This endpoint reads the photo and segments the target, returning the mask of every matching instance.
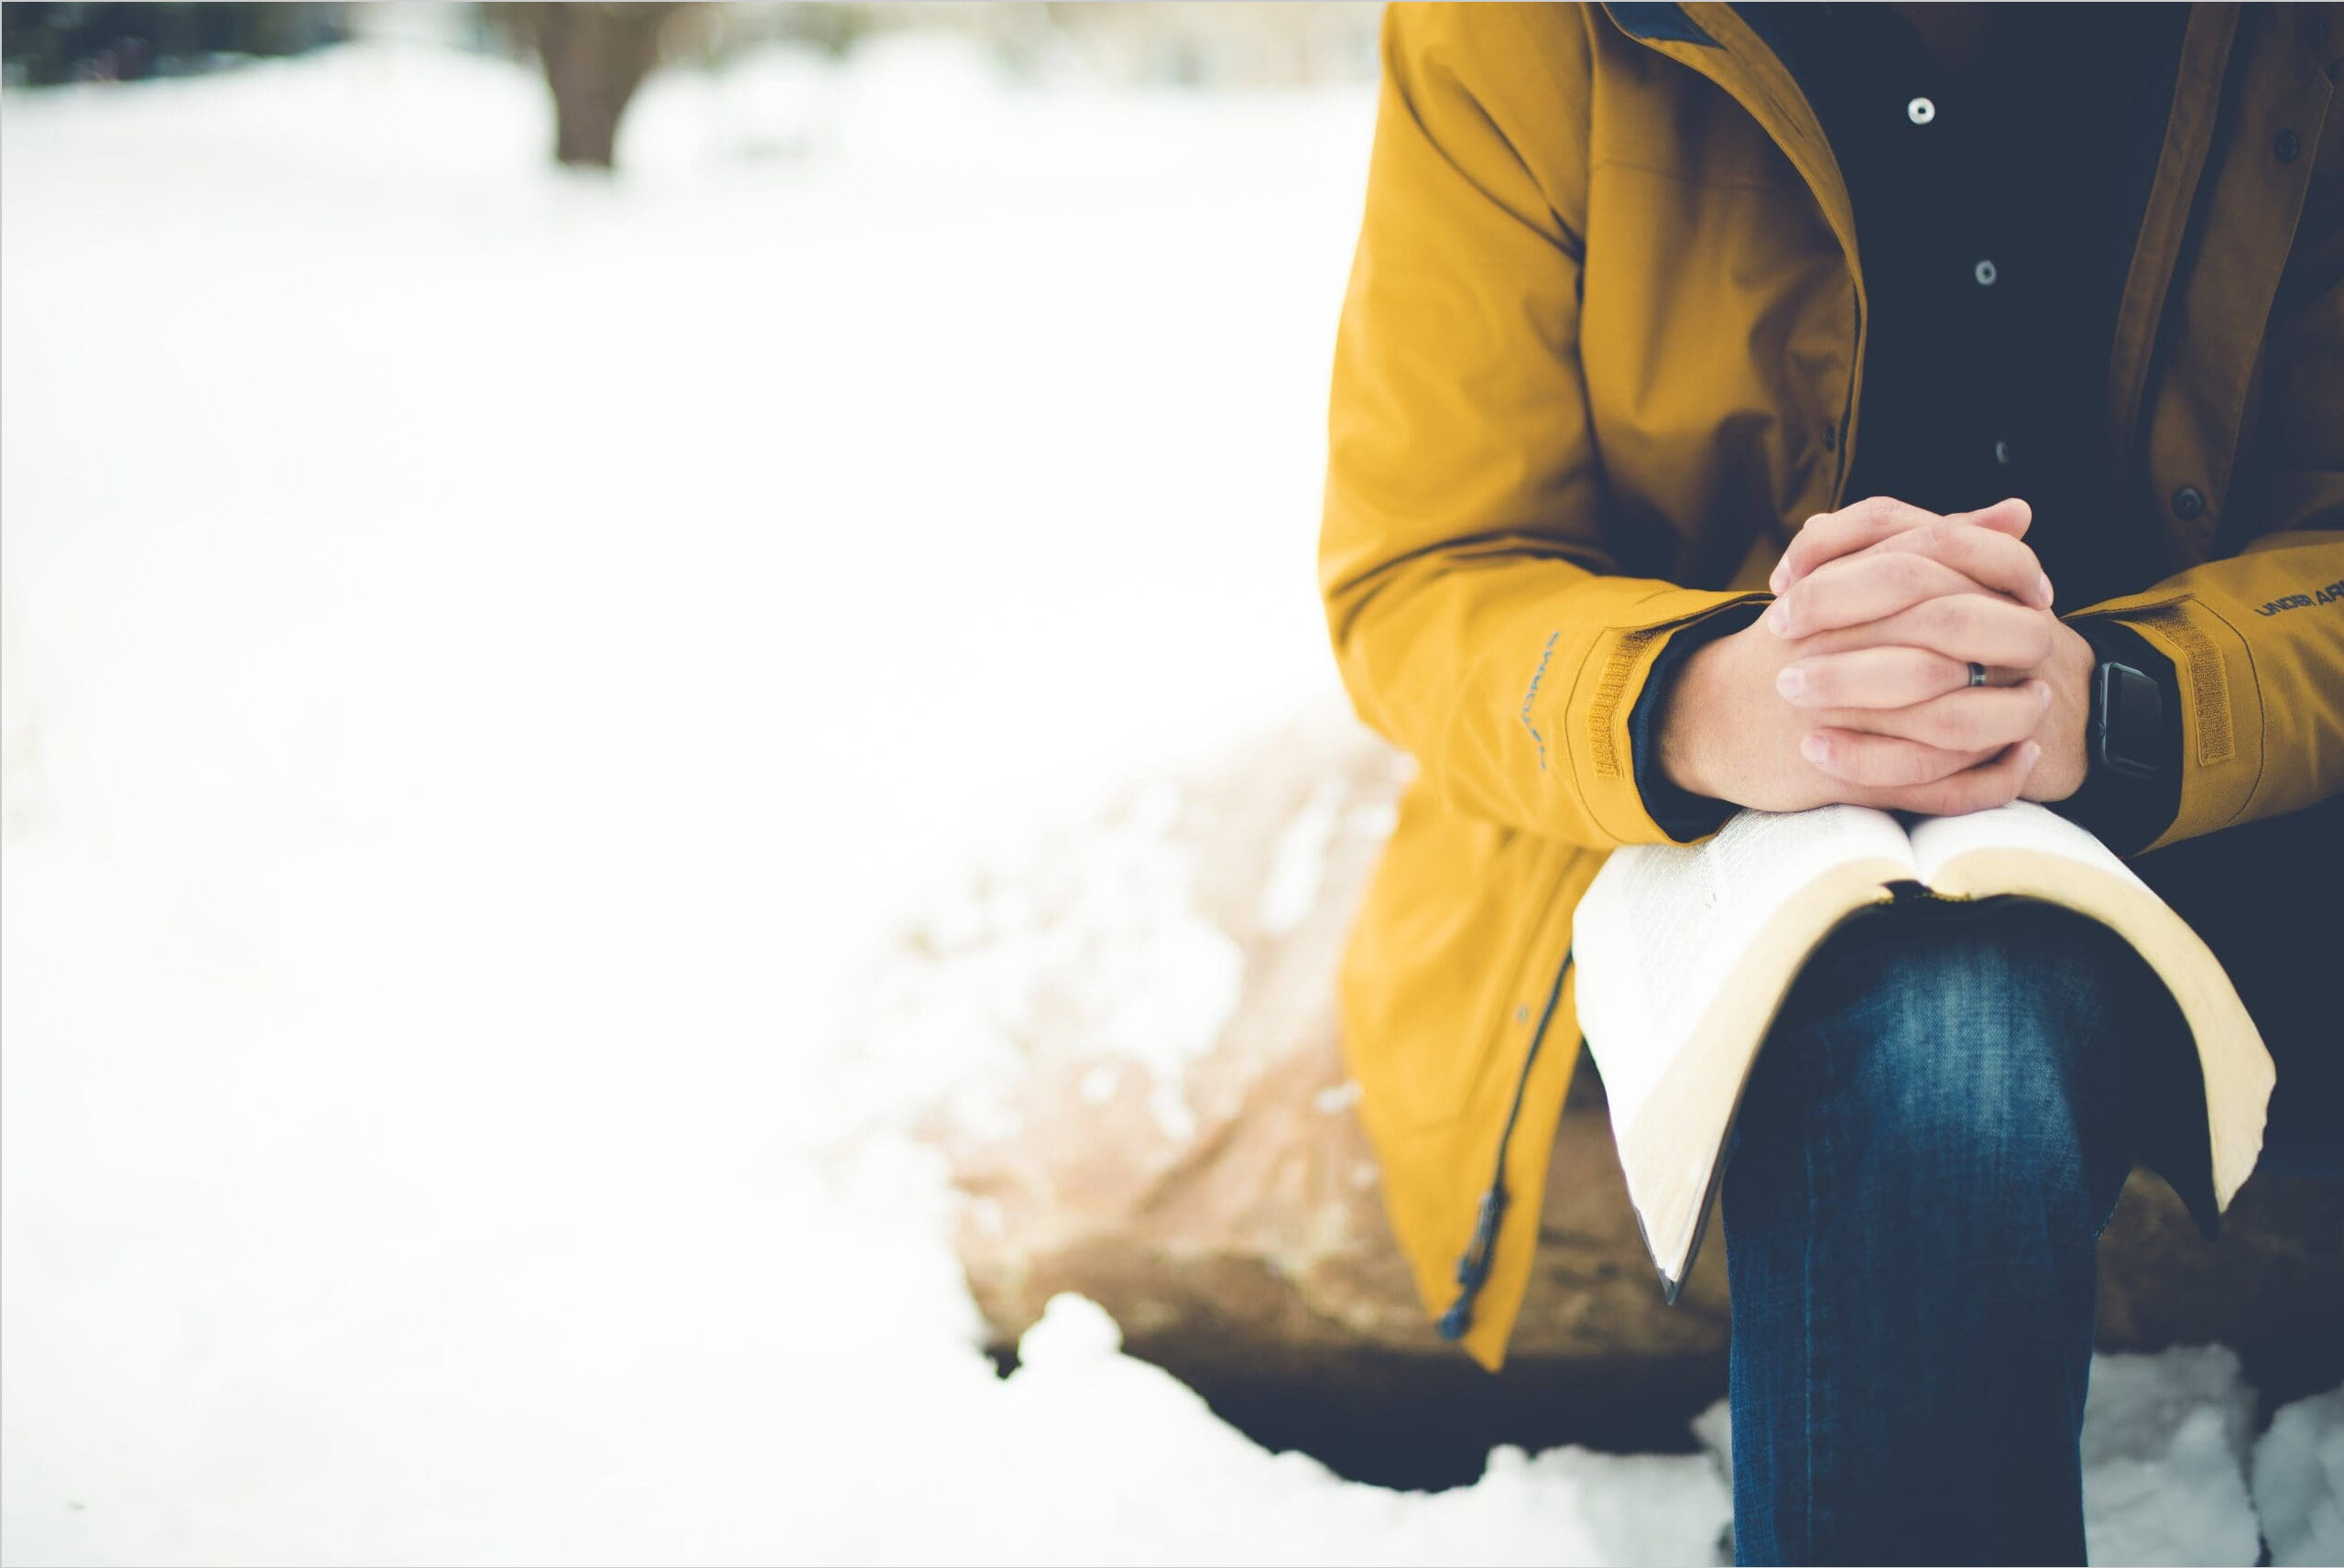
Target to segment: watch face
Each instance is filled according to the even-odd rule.
[[[2103,760],[2116,770],[2138,777],[2154,774],[2159,765],[2162,750],[2163,718],[2161,691],[2154,680],[2128,666],[2111,661],[2099,666],[2099,738]]]

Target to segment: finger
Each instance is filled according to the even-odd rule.
[[[1779,593],[1824,562],[1870,546],[1899,531],[1936,520],[1936,515],[1886,495],[1876,495],[1856,502],[1835,512],[1809,517],[1792,538],[1770,578],[1770,586]]]
[[[1770,579],[1770,588],[1780,593],[1827,561],[1870,547],[1906,532],[1941,522],[1969,526],[2011,538],[2022,538],[2032,522],[2031,506],[2013,496],[1976,511],[1938,515],[1888,496],[1873,496],[1836,512],[1810,517],[1792,538]]]
[[[2033,550],[2016,537],[1948,518],[1894,534],[1868,548],[1858,559],[1910,551],[1946,564],[1983,587],[2009,594],[2014,601],[2049,609],[2053,601],[2052,585]]]
[[[1968,663],[1926,648],[1899,646],[1878,646],[1803,659],[1786,665],[1778,672],[1777,688],[1783,697],[1796,706],[1815,708],[1901,708],[1969,687]]]
[[[1867,548],[1894,535],[1940,520],[1956,521],[2014,538],[2022,536],[2031,523],[2031,506],[2015,496],[1975,511],[1940,516],[1888,496],[1872,496],[1835,512],[1810,517],[1793,536],[1770,579],[1770,587],[1778,594],[1826,561]]]
[[[2016,604],[1998,596],[1972,592],[1931,599],[1870,622],[1823,631],[1800,639],[1789,650],[1794,662],[1883,644],[1920,648],[1957,661],[2030,671],[2051,656],[2057,622],[2046,612]]]
[[[1814,729],[1801,739],[1800,754],[1819,771],[1846,783],[1880,788],[1907,787],[1932,782],[1974,767],[1995,755],[1995,749],[1950,750],[1903,738],[1840,728]]]
[[[1991,752],[2036,734],[2050,705],[2051,689],[2046,681],[2031,681],[2016,686],[1964,689],[1905,707],[1883,710],[1836,709],[1818,714],[1818,724],[1827,728],[1907,739],[1948,751]]]
[[[1764,615],[1766,625],[1779,636],[1792,637],[1880,620],[1926,601],[1956,594],[1990,592],[1964,572],[1928,555],[1909,551],[1864,553],[1828,561],[1779,597]]]
[[[1930,782],[1874,791],[1860,803],[1885,809],[1949,816],[2001,806],[2016,800],[2041,757],[2041,746],[2029,740],[2011,747],[1988,763]]]

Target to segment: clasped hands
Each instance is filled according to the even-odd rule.
[[[1778,598],[1752,626],[1708,644],[1684,663],[1661,718],[1658,763],[1666,778],[1696,793],[1761,811],[1787,811],[1841,802],[1943,816],[1987,809],[2015,800],[2063,800],[2083,783],[2092,649],[2052,613],[2053,587],[2023,538],[2033,517],[2025,501],[2011,498],[1979,511],[1940,516],[1883,496],[1809,519],[1793,539],[1769,583]],[[1985,666],[1986,684],[1971,686],[1970,664]]]

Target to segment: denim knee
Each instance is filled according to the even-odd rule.
[[[1865,1181],[1909,1186],[1972,1209],[2003,1196],[2096,1235],[2114,1197],[2105,1174],[2121,1087],[2108,1060],[2126,970],[2110,961],[2107,932],[2067,911],[2008,904],[1950,912],[1894,910],[1859,920],[1833,936],[1809,961],[1765,1050],[1793,1096],[1806,1138],[1826,1139]]]

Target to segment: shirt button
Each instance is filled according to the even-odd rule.
[[[1982,287],[1991,287],[1996,281],[1998,274],[1995,265],[1990,259],[1981,259],[1974,267],[1973,275],[1977,283]]]
[[[1835,452],[1837,445],[1836,423],[1827,423],[1823,429],[1821,434],[1821,443],[1826,453]]]
[[[2293,163],[2299,155],[2301,147],[2299,136],[2294,129],[2288,128],[2281,131],[2275,138],[2273,150],[2275,157],[2283,163]]]
[[[1927,125],[1935,118],[1935,107],[1931,100],[1924,96],[1916,96],[1908,103],[1907,113],[1909,120],[1915,125]]]
[[[1997,440],[1993,444],[1994,458],[1998,465],[2009,465],[2013,460],[2011,450],[2009,442],[2005,440]]]
[[[2173,493],[2170,504],[2175,516],[2185,521],[2193,520],[2204,513],[2206,502],[2202,492],[2192,486],[2183,486]]]

